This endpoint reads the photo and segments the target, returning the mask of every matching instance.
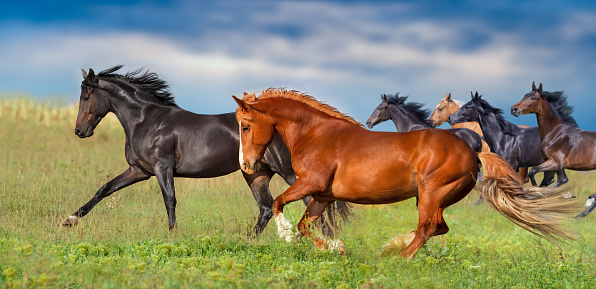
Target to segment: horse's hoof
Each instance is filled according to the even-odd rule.
[[[78,224],[78,218],[75,216],[70,215],[62,224],[62,226],[68,228],[75,226]]]
[[[284,230],[278,231],[279,235],[280,238],[289,243],[295,240],[295,237],[291,230],[287,229],[288,230]]]
[[[327,241],[328,246],[330,251],[333,252],[337,252],[341,255],[346,254],[347,250],[346,249],[345,243],[340,239],[335,240]]]
[[[393,254],[402,252],[413,240],[415,236],[415,232],[411,232],[407,234],[394,237],[393,239],[383,246],[382,252],[381,255],[383,257]]]

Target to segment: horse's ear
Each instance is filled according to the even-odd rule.
[[[248,95],[247,91],[246,93],[245,91],[243,94],[244,97]]]
[[[540,83],[539,86],[538,90],[541,94],[543,92],[542,83]]]
[[[87,72],[83,69],[82,70],[82,74],[84,81],[86,79],[88,75],[87,76]]]
[[[387,102],[388,100],[387,95],[385,94],[382,95],[382,100],[383,102]]]
[[[475,99],[473,92],[471,90],[471,98],[474,99]]]
[[[532,85],[532,91],[536,91],[537,90],[535,84],[535,82],[533,82]]]
[[[232,95],[232,96],[239,106],[243,111],[248,111],[250,109],[250,105],[249,105],[245,102],[242,100],[237,98],[236,96]]]
[[[481,97],[481,95],[480,97],[478,93],[476,90],[475,97],[475,98],[480,99]]]
[[[94,72],[90,67],[89,72],[86,79],[90,82],[95,80],[95,74]]]
[[[445,100],[450,101],[451,99],[451,93],[448,93],[444,98]]]

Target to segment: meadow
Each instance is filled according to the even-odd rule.
[[[91,138],[81,140],[73,134],[77,106],[60,103],[43,103],[24,98],[0,98],[0,288],[28,287],[43,288],[398,288],[596,288],[596,212],[582,220],[570,220],[568,226],[578,234],[578,240],[558,247],[519,228],[485,204],[473,205],[479,195],[474,191],[462,201],[446,210],[445,217],[451,231],[445,236],[432,238],[411,261],[395,256],[381,257],[381,247],[393,237],[414,230],[417,223],[417,213],[414,200],[383,206],[354,206],[354,215],[338,234],[346,243],[348,254],[342,255],[317,250],[309,241],[286,243],[279,238],[273,221],[260,237],[249,236],[258,214],[255,202],[239,172],[215,179],[176,179],[178,230],[169,233],[166,213],[159,187],[154,178],[117,192],[100,203],[74,228],[63,228],[59,224],[93,196],[100,186],[127,168],[124,158],[124,133],[112,114],[102,121]],[[596,189],[596,174],[569,172],[570,188],[582,202]],[[305,207],[298,202],[288,206],[285,211],[292,224],[297,223]],[[275,196],[288,186],[277,176],[270,187]]]

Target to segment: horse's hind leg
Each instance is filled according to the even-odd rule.
[[[326,216],[322,215],[317,219],[315,224],[321,228],[322,235],[328,238],[333,238],[334,234],[329,223],[325,217]],[[305,205],[308,207],[309,203],[311,202],[312,198],[311,196],[308,196],[302,199]],[[333,218],[333,214],[328,214],[329,218]]]
[[[274,173],[267,170],[260,170],[253,174],[247,174],[243,172],[243,175],[250,188],[259,208],[259,217],[257,223],[252,232],[257,236],[262,232],[273,215],[272,210],[272,206],[274,200],[269,190],[270,181]]]
[[[449,229],[442,215],[444,208],[459,201],[469,193],[475,184],[474,180],[461,179],[462,180],[437,188],[431,185],[419,188],[419,221],[415,236],[411,243],[400,253],[400,256],[407,258],[412,258],[417,252],[427,241],[430,237],[447,233]]]

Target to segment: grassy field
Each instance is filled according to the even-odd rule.
[[[278,239],[273,221],[259,238],[247,236],[256,222],[258,211],[249,189],[238,172],[221,178],[197,180],[176,179],[178,231],[168,232],[167,218],[159,187],[154,178],[118,192],[97,205],[75,228],[67,229],[58,226],[63,220],[91,198],[101,185],[127,168],[123,152],[124,138],[122,129],[113,114],[104,120],[90,139],[80,139],[73,134],[77,108],[38,103],[24,99],[0,100],[0,287],[125,288],[204,288],[455,288],[596,288],[596,213],[583,220],[569,222],[569,226],[579,234],[578,241],[559,248],[521,229],[485,205],[473,206],[478,194],[473,192],[464,200],[446,210],[445,218],[451,230],[446,236],[431,239],[412,261],[395,257],[380,258],[381,247],[393,237],[416,229],[417,213],[413,200],[382,206],[355,206],[355,215],[339,234],[346,244],[349,254],[343,255],[318,251],[310,242],[286,243]],[[596,189],[596,175],[569,172],[573,192],[583,201]],[[286,212],[291,222],[296,224],[304,209],[303,203],[287,206]],[[277,177],[271,185],[276,196],[288,186]]]

